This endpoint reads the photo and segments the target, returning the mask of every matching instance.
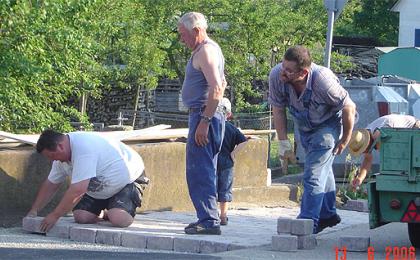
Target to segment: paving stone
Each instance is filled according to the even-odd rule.
[[[298,247],[298,237],[293,235],[274,235],[276,236],[272,236],[272,249],[276,251],[296,251]]]
[[[180,252],[199,253],[200,251],[200,242],[201,241],[197,240],[182,238],[174,238],[174,251]]]
[[[71,227],[70,230],[70,239],[76,241],[82,242],[95,243],[96,239],[96,235],[97,229],[93,228],[81,227]]]
[[[143,234],[136,232],[129,232],[123,231],[125,232],[121,232],[121,245],[124,247],[128,247],[139,248],[143,249],[146,248],[147,242],[147,237]]]
[[[369,212],[368,205],[368,201],[366,200],[359,199],[357,200],[348,200],[344,207],[344,208],[348,210],[352,210],[362,212]]]
[[[308,235],[313,234],[313,220],[311,219],[293,219],[291,223],[291,234],[296,235]]]
[[[147,242],[146,247],[147,249],[164,250],[170,250],[172,251],[174,247],[174,238],[169,236],[147,236]]]
[[[277,221],[277,233],[280,234],[290,234],[291,232],[291,224],[293,219],[289,218],[280,217]]]
[[[30,232],[39,233],[46,233],[40,231],[40,225],[43,219],[42,217],[24,217],[22,221],[22,226],[23,230]]]
[[[313,235],[306,235],[298,236],[298,249],[313,249],[316,247],[317,243],[316,236],[312,234]]]
[[[247,246],[235,244],[229,244],[228,247],[228,251],[239,250],[248,248]]]
[[[200,243],[200,252],[203,253],[214,253],[228,251],[228,247],[229,245],[228,243],[224,243],[211,241],[201,240]]]
[[[68,239],[70,238],[70,224],[68,223],[63,223],[59,221],[46,233],[46,236],[50,237],[54,237]]]
[[[345,247],[346,247],[347,251],[353,251],[366,252],[370,244],[370,237],[349,236],[344,236],[339,238],[339,240],[340,248]]]
[[[120,246],[121,244],[121,232],[118,230],[97,230],[96,237],[95,242],[96,240],[96,243],[111,245]]]

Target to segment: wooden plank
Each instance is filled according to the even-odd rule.
[[[166,129],[172,127],[169,125],[165,125],[161,124],[163,125],[158,125],[151,127],[143,129],[136,130],[130,131],[122,131],[100,132],[96,132],[107,138],[115,139],[119,140],[123,140],[134,137],[154,133],[161,130]],[[0,137],[8,138],[4,141],[11,142],[7,139],[12,139],[19,142],[35,146],[38,140],[40,135],[38,134],[26,135],[9,133],[9,132],[0,131]]]
[[[130,142],[130,143],[138,141],[162,140],[173,139],[184,137],[186,138],[188,134],[188,129],[186,128],[180,128],[176,129],[167,129],[156,132],[147,133],[140,136],[124,139],[124,142]],[[277,131],[273,130],[262,130],[244,129],[240,129],[243,134],[246,135],[262,135],[267,134],[274,133]]]
[[[147,128],[131,131],[120,131],[100,132],[96,132],[108,138],[120,140],[126,142],[148,141],[151,140],[161,140],[174,139],[184,137],[186,138],[188,134],[188,128],[167,129],[171,126],[162,124]],[[0,131],[0,136],[5,138],[12,139],[17,141],[35,146],[37,141],[39,138],[39,134],[29,135],[21,135]],[[240,129],[244,135],[263,135],[268,134],[275,133],[275,130],[262,130],[244,129]],[[4,141],[10,142],[10,140],[5,139]]]
[[[0,131],[0,137],[2,137],[15,140],[19,142],[35,146],[38,139],[39,139],[39,135],[26,135],[9,133],[9,132]]]
[[[136,137],[154,133],[158,132],[162,130],[170,128],[172,126],[168,125],[161,124],[159,125],[154,126],[147,128],[130,131],[117,131],[101,132],[97,132],[100,134],[108,138],[110,138],[120,140],[124,140]]]

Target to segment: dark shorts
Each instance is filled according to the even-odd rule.
[[[142,197],[143,191],[143,187],[137,183],[132,183],[126,185],[122,190],[110,198],[106,199],[96,199],[86,194],[82,198],[73,210],[84,210],[92,213],[99,216],[102,210],[106,209],[119,208],[124,210],[134,217],[136,213],[136,208],[141,206]]]

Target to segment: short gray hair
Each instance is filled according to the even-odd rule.
[[[195,28],[202,28],[206,30],[208,26],[207,21],[204,15],[200,13],[196,12],[190,12],[186,13],[179,19],[178,24],[180,25],[182,24],[187,30],[191,31]]]

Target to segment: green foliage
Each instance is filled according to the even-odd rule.
[[[340,17],[337,21],[336,28],[336,34],[344,36],[371,37],[375,39],[383,46],[396,46],[398,43],[398,13],[389,11],[396,2],[395,0],[371,0],[367,1],[363,0],[349,0]]]
[[[342,201],[345,203],[349,199],[367,199],[367,188],[365,184],[362,184],[358,189],[354,190],[353,189],[351,185],[352,182],[356,175],[357,169],[358,171],[358,167],[356,164],[353,160],[350,154],[348,154],[345,163],[344,176],[342,184],[338,187],[337,196],[341,198],[341,202]]]
[[[0,129],[15,132],[38,132],[47,127],[63,131],[71,130],[70,121],[88,122],[87,118],[68,103],[70,99],[78,98],[85,94],[91,98],[101,98],[111,87],[130,88],[154,88],[161,77],[177,78],[183,82],[185,64],[192,53],[179,43],[177,29],[178,17],[187,11],[196,10],[206,15],[209,21],[209,33],[222,47],[226,60],[226,75],[237,110],[250,111],[260,111],[264,108],[251,102],[261,98],[262,91],[254,87],[260,82],[266,82],[270,69],[280,61],[285,50],[290,46],[300,44],[308,46],[313,52],[315,61],[322,64],[327,17],[322,0],[211,0],[206,1],[192,0],[186,1],[156,0],[38,0],[20,1],[0,0]],[[333,54],[332,65],[335,72],[345,71],[351,64],[346,58]]]
[[[164,71],[162,66],[165,55],[159,48],[159,43],[152,25],[148,23],[145,7],[136,1],[123,0],[119,1],[96,0],[88,1],[47,0],[45,1],[2,1],[0,8],[1,21],[0,26],[0,81],[2,85],[0,89],[0,111],[1,115],[0,126],[1,130],[20,132],[38,132],[47,127],[65,131],[71,130],[69,121],[74,120],[82,122],[88,121],[86,117],[67,104],[70,97],[80,97],[84,92],[93,97],[100,97],[102,89],[113,85],[122,87],[143,86],[152,88],[156,86],[158,78]]]

